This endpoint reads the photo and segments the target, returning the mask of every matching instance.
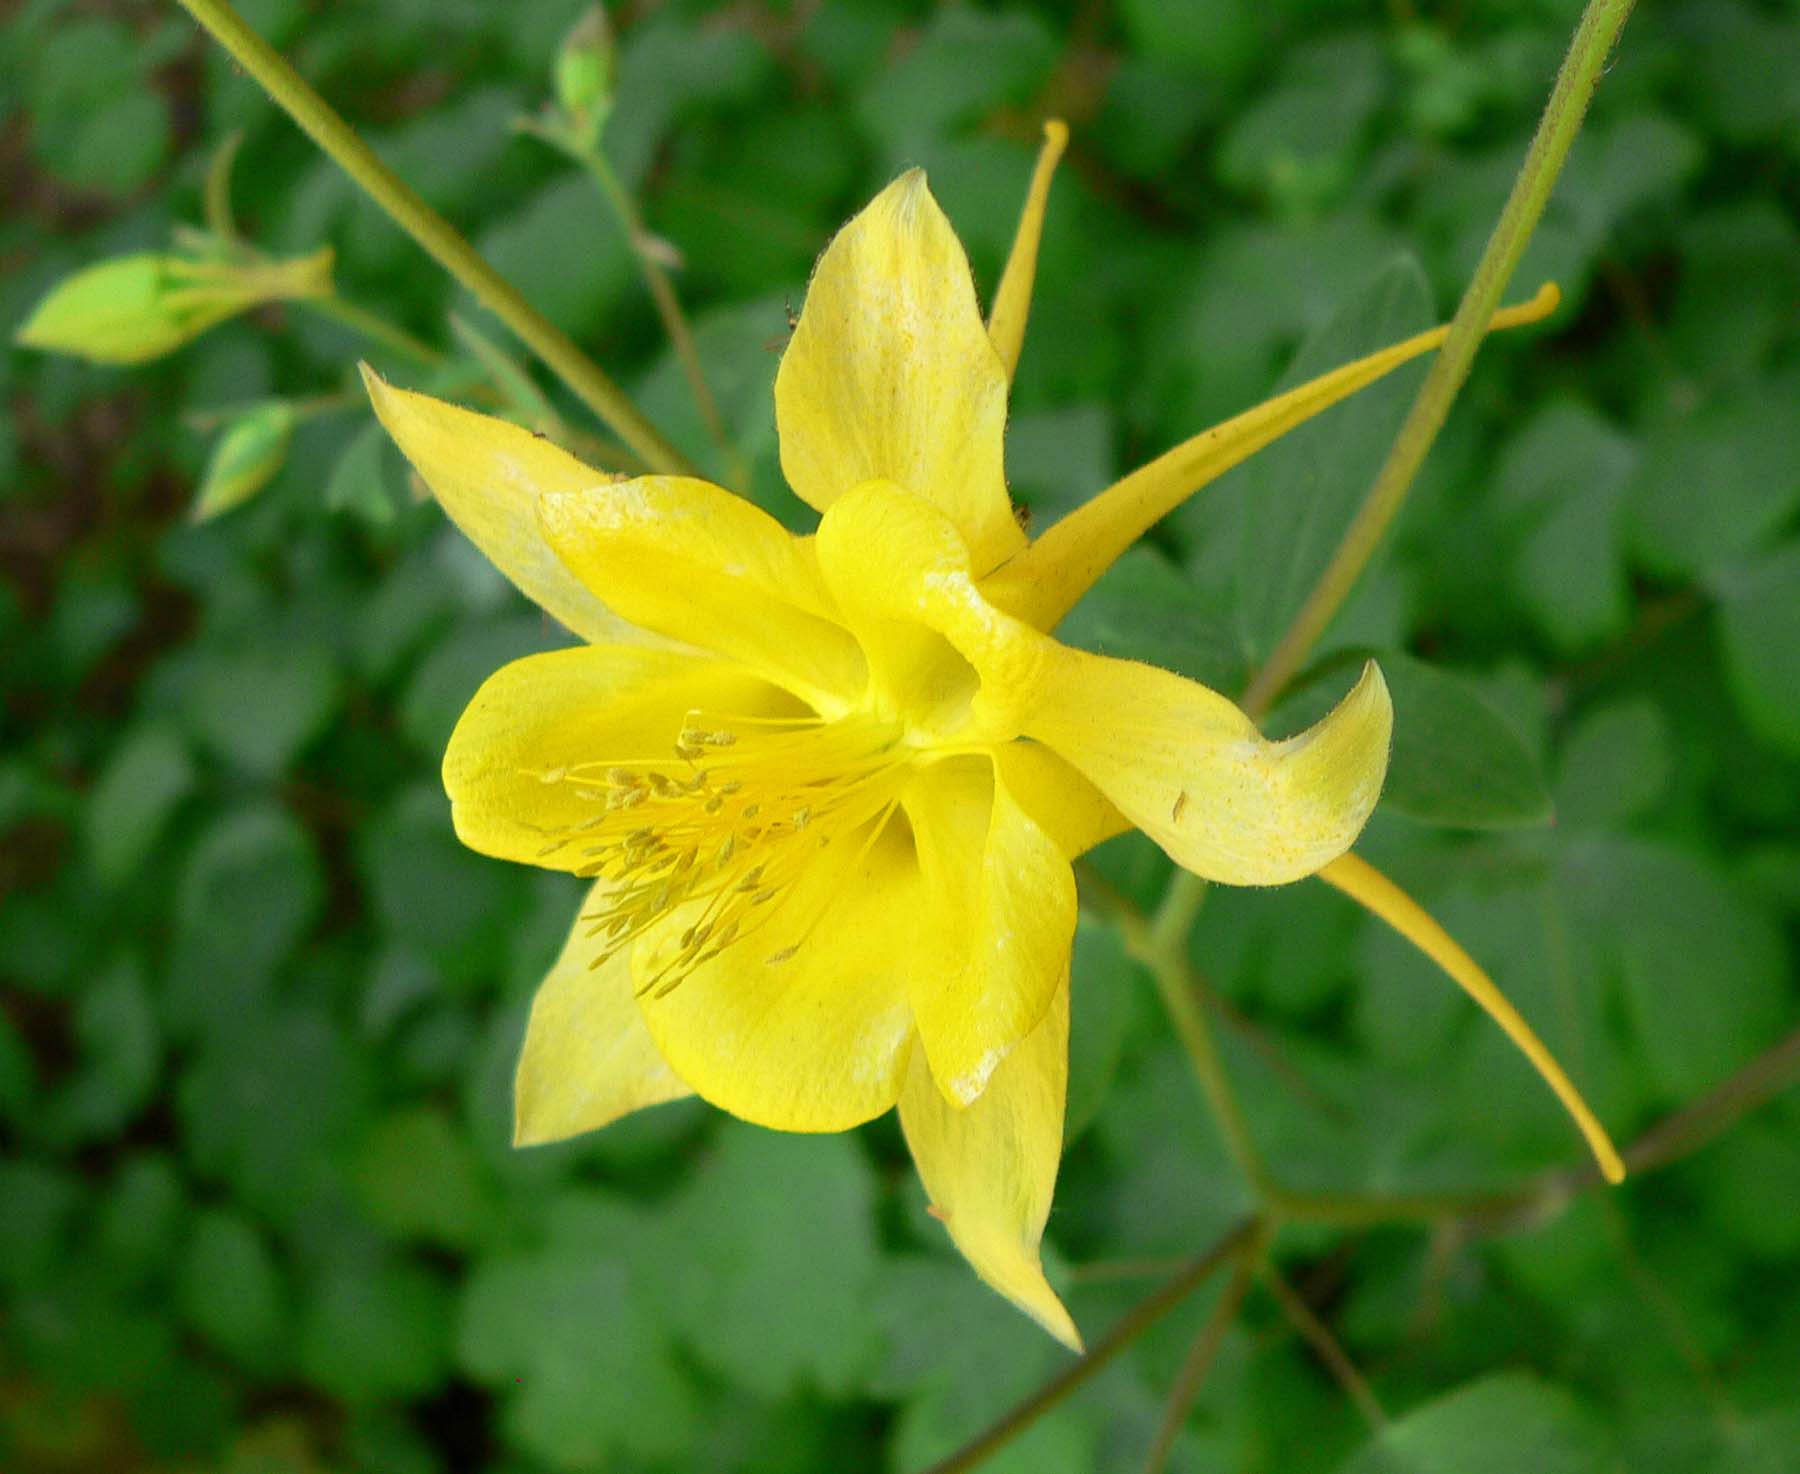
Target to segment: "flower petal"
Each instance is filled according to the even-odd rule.
[[[538,494],[600,486],[614,478],[587,466],[544,438],[518,426],[417,393],[394,388],[365,366],[362,375],[378,418],[451,519],[525,595],[573,632],[594,643],[663,643],[616,614],[570,573],[545,542],[536,518]]]
[[[1026,550],[994,573],[984,588],[988,599],[1039,629],[1050,630],[1127,548],[1185,499],[1290,430],[1413,359],[1440,346],[1448,334],[1448,326],[1426,331],[1298,386],[1193,437],[1143,465],[1053,525]],[[1531,301],[1495,312],[1489,332],[1538,322],[1555,310],[1561,298],[1555,286],[1547,283]]]
[[[1079,1332],[1042,1273],[1039,1246],[1050,1207],[1061,1154],[1067,1073],[1069,994],[1065,981],[1042,1021],[999,1066],[982,1097],[964,1110],[950,1106],[934,1083],[922,1050],[915,1050],[900,1100],[900,1123],[928,1195],[957,1247],[982,1279],[1076,1353],[1082,1350]]]
[[[817,541],[820,570],[841,611],[862,643],[878,695],[918,732],[936,738],[1005,741],[1017,735],[1022,706],[1055,642],[988,605],[972,578],[969,551],[957,527],[942,511],[891,482],[868,482],[841,498],[823,516]]]
[[[1342,703],[1312,728],[1286,741],[1267,741],[1230,701],[1195,682],[1156,668],[1055,646],[1059,657],[1046,673],[1025,730],[1067,759],[1182,866],[1207,879],[1241,885],[1281,885],[1313,872],[1348,849],[1374,808],[1385,775],[1393,712],[1385,683],[1372,661]]]
[[[1072,861],[1105,840],[1135,827],[1081,772],[1046,747],[1034,742],[1016,741],[994,748],[992,755],[1000,779],[1027,815],[1051,837],[1066,858]]]
[[[1035,165],[1015,239],[996,291],[988,322],[989,334],[1011,381],[1021,353],[1035,280],[1036,264],[1051,180],[1068,143],[1068,126],[1058,118],[1044,122],[1044,139]]]
[[[688,1096],[692,1093],[666,1065],[645,1027],[632,988],[628,955],[619,952],[600,966],[593,965],[602,952],[600,940],[589,935],[592,923],[578,915],[564,948],[535,995],[515,1079],[514,1096],[514,1146],[525,1146],[557,1141],[597,1129],[640,1108]],[[590,892],[582,912],[591,912],[603,899],[609,883],[599,881]]]
[[[1027,815],[990,762],[971,756],[942,762],[922,770],[907,789],[905,804],[914,829],[921,868],[939,913],[950,918],[958,953],[952,967],[914,973],[911,996],[914,1017],[933,1076],[951,1103],[963,1108],[980,1097],[994,1071],[1018,1041],[1039,1023],[1066,975],[1076,922],[1076,889],[1069,862],[1056,842]]]
[[[795,492],[821,512],[862,481],[889,480],[937,504],[961,530],[977,568],[985,572],[1025,545],[1006,490],[1002,465],[1008,375],[981,319],[966,256],[919,170],[899,177],[838,233],[817,264],[801,315],[775,380],[776,414],[783,471]]]
[[[537,509],[544,536],[568,570],[586,587],[603,594],[609,604],[645,628],[753,667],[819,705],[841,702],[860,692],[864,679],[861,654],[849,633],[833,620],[810,541],[796,537],[755,506],[718,486],[688,478],[652,476],[545,495]]]
[[[1377,916],[1437,964],[1501,1028],[1555,1094],[1582,1133],[1606,1181],[1617,1186],[1626,1176],[1626,1166],[1601,1123],[1535,1032],[1477,962],[1444,929],[1434,917],[1382,873],[1356,855],[1347,853],[1321,869],[1319,876]]]
[[[913,1035],[908,983],[915,970],[940,965],[944,950],[905,824],[891,821],[871,846],[847,835],[821,851],[772,910],[771,919],[662,992],[658,982],[658,948],[693,922],[692,907],[677,911],[631,949],[639,1003],[656,1046],[680,1077],[707,1101],[750,1122],[786,1131],[847,1130],[888,1110],[897,1098]]]
[[[579,786],[560,780],[577,764],[669,761],[685,715],[696,707],[749,715],[780,715],[797,708],[789,695],[739,668],[701,656],[650,647],[594,645],[574,647],[526,657],[502,667],[482,685],[459,720],[444,755],[443,777],[459,839],[472,848],[497,857],[567,870],[579,865],[568,848],[545,854],[549,836],[593,818],[599,808]]]

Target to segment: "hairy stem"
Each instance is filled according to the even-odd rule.
[[[1298,670],[1358,580],[1399,509],[1470,370],[1485,329],[1545,207],[1602,72],[1633,5],[1633,0],[1589,0],[1514,186],[1454,316],[1450,330],[1366,498],[1312,592],[1245,694],[1244,707],[1253,717],[1267,710]]]

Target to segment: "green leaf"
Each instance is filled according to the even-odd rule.
[[[1582,651],[1623,632],[1631,612],[1624,553],[1625,486],[1638,462],[1637,446],[1596,412],[1574,401],[1556,401],[1538,413],[1507,444],[1494,478],[1496,505],[1521,536],[1513,562],[1513,583],[1524,610],[1548,639],[1562,651]]]
[[[1564,861],[1563,876],[1588,931],[1613,962],[1623,980],[1626,1006],[1651,1076],[1668,1100],[1687,1100],[1717,1083],[1771,1042],[1785,1013],[1786,959],[1781,934],[1770,916],[1713,864],[1692,853],[1655,842],[1618,837],[1594,838],[1570,847]]]
[[[269,778],[285,771],[300,751],[320,735],[330,721],[341,697],[339,669],[329,650],[320,644],[297,642],[284,648],[265,648],[236,653],[197,651],[186,669],[182,714],[195,741],[221,758],[255,776]]]
[[[1099,1111],[1118,1068],[1143,988],[1116,928],[1083,916],[1078,926],[1071,964],[1072,981],[1069,1076],[1064,1134],[1065,1150],[1083,1133]]]
[[[1800,506],[1800,417],[1792,411],[1800,396],[1800,376],[1790,374],[1741,391],[1719,396],[1684,418],[1668,420],[1651,431],[1631,490],[1636,548],[1655,571],[1674,577],[1704,576],[1740,555],[1757,552]]]
[[[96,1244],[107,1264],[127,1277],[145,1276],[164,1266],[174,1255],[187,1206],[183,1183],[171,1159],[160,1153],[141,1153],[130,1156],[108,1183],[101,1198],[96,1227]]]
[[[190,515],[195,522],[209,520],[248,501],[274,478],[284,463],[299,416],[293,403],[278,400],[255,408],[233,419],[216,441],[200,483]]]
[[[483,256],[558,326],[579,338],[599,332],[636,282],[636,268],[620,225],[609,212],[590,179],[576,171],[545,186],[536,196],[480,235],[475,243]],[[567,248],[571,241],[582,242],[579,251]]]
[[[243,1007],[212,1025],[195,1061],[179,1083],[175,1098],[185,1152],[201,1175],[226,1182],[239,1202],[273,1224],[287,1224],[329,1192],[341,1192],[335,1166],[352,1128],[364,1110],[369,1087],[367,1058],[355,1054],[324,1012],[297,1006],[278,1012]]]
[[[862,1304],[875,1269],[873,1185],[858,1146],[851,1137],[788,1135],[729,1122],[719,1138],[716,1153],[668,1215],[667,1230],[686,1247],[683,1271],[668,1288],[674,1320],[705,1362],[732,1380],[773,1398],[809,1383],[838,1396],[857,1387],[875,1350]],[[760,1205],[755,1214],[740,1211],[750,1201]]]
[[[1785,752],[1800,755],[1800,541],[1795,541],[1721,577],[1719,633],[1731,688],[1748,726],[1767,742]]]
[[[331,510],[346,513],[376,525],[390,524],[396,516],[395,477],[390,473],[391,442],[378,424],[372,421],[350,437],[337,459],[325,487],[324,505]]]
[[[340,1254],[324,1265],[305,1289],[298,1330],[298,1361],[303,1376],[332,1396],[352,1405],[426,1395],[442,1381],[448,1367],[452,1308],[451,1292],[440,1277],[419,1264],[382,1251],[364,1251],[348,1244]]]
[[[0,1199],[8,1206],[0,1216],[0,1284],[26,1285],[42,1281],[70,1243],[70,1224],[80,1202],[80,1182],[57,1166],[18,1158],[0,1161]]]
[[[156,722],[135,726],[113,752],[92,788],[84,817],[87,845],[94,869],[103,882],[116,883],[133,873],[151,854],[168,820],[194,787],[196,775],[188,746],[177,731]]]
[[[54,1137],[65,1144],[113,1136],[147,1103],[158,1082],[163,1049],[150,996],[141,968],[132,960],[123,960],[80,994],[74,1016],[74,1029],[81,1046],[82,1065],[51,1099],[46,1125]]]
[[[632,1272],[639,1250],[660,1230],[642,1222],[627,1208],[590,1195],[578,1209],[586,1243],[555,1246],[540,1253],[510,1255],[481,1260],[463,1291],[455,1339],[457,1361],[466,1372],[505,1393],[503,1423],[516,1446],[557,1469],[597,1469],[621,1451],[646,1459],[677,1459],[691,1446],[701,1414],[697,1394],[674,1360],[667,1323],[647,1306],[642,1278]]]
[[[1584,715],[1565,739],[1560,753],[1556,791],[1558,822],[1570,828],[1607,828],[1620,826],[1652,810],[1666,790],[1672,776],[1674,761],[1669,725],[1656,703],[1646,697],[1609,704]]]
[[[452,1248],[467,1248],[478,1236],[489,1208],[466,1141],[439,1107],[419,1106],[400,1111],[374,1124],[358,1146],[351,1170],[352,1182],[367,1214],[376,1224],[395,1236],[410,1237]]]
[[[174,903],[175,944],[171,955],[167,1005],[171,1026],[184,1032],[228,1023],[235,1006],[262,987],[312,922],[324,899],[324,875],[310,835],[286,812],[269,807],[251,807],[230,812],[205,831],[183,868]]]
[[[1021,10],[994,14],[958,7],[937,11],[903,59],[878,71],[854,103],[855,118],[878,147],[884,170],[894,172],[908,163],[930,158],[938,141],[974,125],[1004,103],[1022,102],[1046,79],[1056,60],[1056,40],[1042,20]]]
[[[1266,658],[1313,588],[1367,492],[1424,368],[1418,363],[1402,369],[1281,438],[1208,494],[1234,496],[1243,509],[1242,536],[1237,571],[1240,627],[1248,655],[1254,660]],[[1289,388],[1429,326],[1432,298],[1418,262],[1403,255],[1394,260],[1302,345],[1275,392]]]
[[[1383,1429],[1365,1449],[1342,1466],[1339,1474],[1612,1474],[1616,1467],[1606,1434],[1595,1421],[1567,1392],[1520,1373],[1504,1373],[1478,1381],[1414,1410]]]
[[[1218,173],[1233,189],[1259,192],[1283,212],[1317,211],[1349,189],[1375,114],[1388,88],[1382,51],[1373,38],[1340,36],[1295,51],[1286,63],[1282,80],[1236,117],[1219,144]]]
[[[177,1283],[176,1298],[184,1321],[209,1343],[243,1365],[266,1374],[275,1370],[288,1327],[287,1295],[274,1259],[257,1226],[240,1214],[226,1209],[205,1209],[196,1216],[189,1231]]]
[[[1240,685],[1246,666],[1230,626],[1230,613],[1219,596],[1204,591],[1159,552],[1148,546],[1133,547],[1112,564],[1063,621],[1057,636],[1064,643],[1114,657],[1146,662],[1190,677],[1216,689],[1231,690]]]

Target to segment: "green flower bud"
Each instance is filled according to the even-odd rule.
[[[107,364],[137,364],[167,355],[224,319],[268,300],[328,294],[331,289],[331,253],[328,248],[303,259],[242,264],[159,253],[144,253],[100,262],[62,281],[40,302],[14,337],[19,345],[68,354]]]
[[[271,481],[283,465],[298,417],[295,406],[286,401],[275,401],[249,410],[231,422],[215,444],[191,512],[192,521],[205,521],[241,505]]]
[[[565,38],[554,62],[555,97],[569,124],[589,142],[595,141],[611,104],[614,79],[614,43],[604,6],[597,4],[584,13]]]

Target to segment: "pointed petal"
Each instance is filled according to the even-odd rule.
[[[900,1101],[900,1122],[926,1191],[959,1250],[983,1280],[1076,1353],[1083,1348],[1072,1319],[1043,1276],[1039,1248],[1060,1161],[1067,1077],[1068,987],[1063,985],[1041,1023],[1002,1062],[981,1098],[962,1111],[949,1105],[935,1085],[921,1050],[915,1050]]]
[[[1340,705],[1311,729],[1286,741],[1268,742],[1231,702],[1195,682],[1149,666],[1056,647],[1059,658],[1044,678],[1038,706],[1026,723],[1026,733],[1045,743],[1083,773],[1179,864],[1206,879],[1240,885],[1281,885],[1311,873],[1349,848],[1374,808],[1386,770],[1393,711],[1385,683],[1372,661]]]
[[[1014,376],[1024,340],[1035,278],[1036,264],[1051,180],[1068,143],[1068,127],[1059,119],[1049,119],[1044,124],[1044,140],[1037,159],[1014,242],[993,303],[988,326],[990,336],[1001,359],[1009,382]]]
[[[663,643],[617,615],[568,571],[546,543],[537,523],[536,504],[540,492],[573,490],[605,484],[613,478],[587,466],[546,439],[516,425],[389,385],[365,365],[362,375],[378,418],[455,524],[531,600],[574,633],[594,643]]]
[[[592,819],[599,808],[582,787],[565,780],[576,765],[668,761],[687,712],[696,708],[754,715],[778,715],[798,708],[790,696],[747,672],[705,657],[650,647],[593,645],[529,656],[505,665],[482,685],[459,720],[444,754],[443,777],[459,839],[475,850],[502,858],[570,871],[582,863],[571,848],[545,854],[550,835]]]
[[[1580,1130],[1608,1183],[1618,1184],[1625,1177],[1625,1166],[1607,1133],[1541,1040],[1482,968],[1422,907],[1379,871],[1355,854],[1345,854],[1318,871],[1319,876],[1387,923],[1445,971],[1500,1027],[1554,1092]]]
[[[905,826],[890,823],[867,852],[856,837],[840,837],[819,853],[787,894],[773,906],[771,919],[662,992],[655,963],[658,947],[695,921],[692,907],[678,911],[637,943],[632,954],[640,1007],[657,1048],[681,1077],[708,1102],[756,1124],[789,1131],[837,1131],[851,1128],[884,1112],[896,1102],[911,1045],[910,977],[915,969],[939,966],[945,951]]]
[[[942,762],[920,772],[904,796],[926,884],[958,945],[954,966],[913,975],[911,997],[914,1018],[932,1074],[950,1103],[963,1108],[978,1098],[1009,1051],[1040,1022],[1066,976],[1076,921],[1076,889],[1070,864],[1054,840],[1030,818],[987,760],[973,757]]]
[[[686,478],[650,476],[611,484],[545,494],[538,503],[538,517],[546,542],[583,586],[603,593],[608,603],[644,628],[750,666],[811,700],[852,697],[863,688],[863,661],[852,637],[833,618],[810,541],[798,538],[751,503],[707,482]]]
[[[595,1130],[640,1108],[688,1096],[692,1093],[668,1067],[652,1042],[632,991],[629,957],[621,952],[599,966],[594,965],[602,950],[598,939],[588,936],[592,923],[578,915],[562,952],[535,994],[514,1082],[514,1146],[549,1143]],[[592,912],[609,887],[602,881],[592,889],[581,911]]]
[[[966,257],[948,221],[916,169],[896,180],[838,233],[817,264],[796,329],[781,362],[774,390],[782,467],[795,493],[821,511],[861,482],[886,479],[936,503],[960,529],[980,570],[990,569],[1025,544],[1006,491],[1002,459],[1007,387],[1006,372],[982,322]]]
[[[1440,326],[1322,376],[1193,437],[1129,475],[1053,525],[1038,540],[985,581],[984,591],[991,602],[1040,629],[1051,630],[1124,550],[1193,493],[1295,427],[1414,358],[1440,347],[1449,329]],[[1539,321],[1555,309],[1560,299],[1555,287],[1547,284],[1531,302],[1498,311],[1490,322],[1491,331]]]

